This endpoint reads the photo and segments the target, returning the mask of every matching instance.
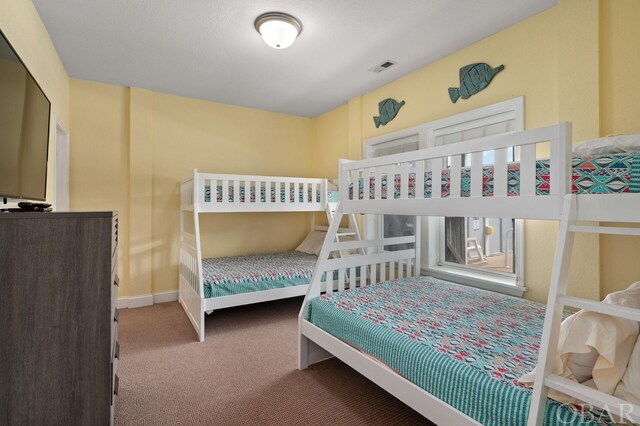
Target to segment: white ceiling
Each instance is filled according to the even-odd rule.
[[[556,4],[554,0],[258,0],[33,0],[71,77],[125,86],[139,87],[172,94],[308,117],[317,116],[344,103],[350,98],[364,94]],[[253,26],[256,16],[269,11],[285,12],[297,17],[303,25],[303,31],[292,47],[282,50],[272,49],[263,42]],[[387,59],[397,61],[397,65],[379,74],[367,71]]]

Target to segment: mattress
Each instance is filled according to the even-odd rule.
[[[419,277],[405,280],[397,280],[323,296],[312,300],[309,307],[308,320],[321,329],[381,361],[418,386],[484,425],[526,425],[532,390],[516,382],[521,375],[532,370],[536,366],[546,305],[447,282],[428,277]],[[607,424],[606,414],[581,410],[577,407],[548,400],[545,425],[573,424]]]
[[[317,259],[316,255],[294,251],[290,252],[216,258],[208,258],[202,260],[203,270],[204,292],[205,298],[219,297],[251,292],[303,285],[308,284],[311,279]]]
[[[287,197],[287,191],[289,194],[289,202],[295,202],[295,198],[296,190],[290,186],[286,188],[281,187],[279,191],[279,202],[284,203]],[[245,202],[245,187],[243,185],[239,187],[239,200],[235,200],[234,193],[235,191],[233,186],[229,186],[228,202]],[[222,202],[223,194],[223,187],[219,185],[216,188],[215,194],[217,202]],[[250,193],[249,202],[256,202],[256,190],[255,186],[250,186]],[[205,202],[211,202],[211,188],[208,184],[205,188]],[[310,186],[307,191],[306,202],[313,202],[314,198],[313,190]],[[261,202],[266,202],[266,192],[267,193],[266,189],[263,185],[259,190]],[[277,191],[275,188],[271,188],[270,193],[270,202],[276,202]],[[321,199],[320,190],[315,190],[315,202],[319,203]],[[304,192],[298,192],[298,202],[305,202]]]
[[[572,193],[580,194],[640,193],[640,153],[622,153],[583,157],[572,157]],[[550,188],[549,159],[536,160],[536,195],[548,195]],[[520,194],[520,164],[515,161],[507,164],[507,196],[516,196]],[[484,166],[483,171],[483,196],[493,196],[494,180],[494,166]],[[471,168],[461,168],[461,197],[470,197]],[[443,198],[449,197],[451,177],[449,170],[443,170],[441,178],[441,193]],[[432,173],[429,171],[424,173],[424,198],[430,198],[432,191]],[[415,173],[409,173],[408,198],[415,198]],[[394,174],[394,199],[400,198],[401,178],[400,174]],[[381,180],[381,196],[383,200],[387,198],[388,176],[383,176]],[[375,179],[371,178],[370,185],[370,198],[375,198]],[[359,199],[363,199],[363,181],[359,180]],[[351,184],[349,198],[353,200],[353,186]]]

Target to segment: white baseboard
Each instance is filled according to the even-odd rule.
[[[154,293],[153,296],[153,304],[160,303],[173,302],[178,301],[179,295],[179,294],[178,290],[175,290],[171,291],[162,292]]]
[[[118,309],[143,307],[146,306],[150,306],[157,303],[173,302],[178,300],[178,290],[163,292],[138,296],[124,297],[118,298]]]

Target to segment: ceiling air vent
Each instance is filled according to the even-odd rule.
[[[396,62],[389,60],[387,60],[377,65],[369,70],[370,71],[374,73],[379,73],[397,64],[396,63]]]

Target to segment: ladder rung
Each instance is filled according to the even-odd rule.
[[[640,309],[636,309],[614,304],[600,302],[569,296],[558,296],[558,303],[568,306],[580,308],[585,310],[623,318],[635,321],[640,321]]]
[[[605,410],[612,414],[620,417],[627,421],[631,420],[635,423],[640,422],[640,406],[631,403],[625,400],[618,398],[556,375],[552,374],[545,378],[544,384],[549,387],[573,397],[579,400]]]
[[[569,232],[590,233],[610,234],[621,235],[629,235],[640,236],[640,228],[613,227],[591,226],[587,226],[573,225],[569,227]]]
[[[340,232],[342,233],[338,233],[335,235],[340,236],[354,236],[357,234],[354,232]]]

